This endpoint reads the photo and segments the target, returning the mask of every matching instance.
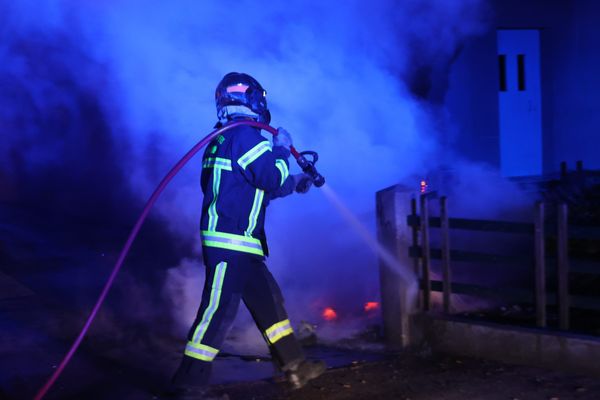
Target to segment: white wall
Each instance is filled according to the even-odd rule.
[[[600,169],[600,51],[598,47],[600,40],[600,0],[494,0],[494,17],[488,33],[467,42],[451,68],[448,91],[445,98],[445,104],[457,128],[454,137],[454,146],[462,154],[470,158],[499,166],[498,96],[498,66],[496,46],[496,28],[527,28],[540,29],[542,61],[542,96],[544,173],[557,171],[561,161],[567,161],[572,168],[576,160],[583,160],[585,168]]]

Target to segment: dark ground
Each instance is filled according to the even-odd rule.
[[[227,394],[230,400],[241,399],[269,400],[274,399],[306,400],[319,399],[353,399],[458,400],[468,399],[529,400],[600,399],[600,379],[521,366],[508,365],[489,361],[452,357],[443,355],[431,356],[421,356],[413,354],[401,354],[376,362],[354,362],[347,366],[330,370],[304,388],[292,392],[286,389],[283,383],[262,381],[216,386],[212,389],[214,394]]]

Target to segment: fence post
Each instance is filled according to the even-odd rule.
[[[411,212],[409,200],[415,195],[412,188],[395,185],[376,193],[377,227],[378,239],[382,246],[390,252],[398,262],[397,266],[408,272],[403,276],[398,270],[387,263],[384,259],[380,259],[379,265],[381,300],[384,334],[387,345],[394,349],[404,348],[418,342],[422,335],[420,330],[413,322],[416,312],[416,300],[419,290],[415,290],[416,282],[407,280],[406,275],[411,275],[414,261],[409,254],[409,249],[413,235],[412,229],[407,224],[406,218]]]
[[[451,282],[450,259],[449,223],[448,211],[447,210],[447,196],[440,197],[441,238],[442,261],[443,277],[443,305],[444,313],[449,314],[451,309]]]
[[[570,325],[569,282],[568,238],[568,209],[566,204],[560,204],[558,211],[558,228],[557,247],[558,267],[557,271],[558,275],[558,296],[559,318],[559,325],[560,329],[568,330]]]
[[[413,249],[417,249],[419,245],[418,241],[419,233],[419,228],[413,225],[411,228],[412,236],[412,240],[411,245]],[[411,217],[415,220],[418,216],[417,209],[417,202],[415,198],[412,198],[410,202]],[[419,261],[419,257],[413,257],[413,271],[418,282],[420,278]],[[422,307],[422,303],[421,296],[417,296],[417,307]]]
[[[430,277],[430,254],[429,231],[429,224],[428,201],[428,197],[424,194],[420,196],[421,231],[422,269],[422,275],[423,311],[430,311],[431,286]]]
[[[546,327],[546,305],[545,252],[544,219],[544,204],[538,201],[535,206],[534,229],[535,253],[535,267],[534,271],[535,277],[535,294],[536,316],[536,325],[539,327]]]

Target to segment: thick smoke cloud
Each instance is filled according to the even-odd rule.
[[[268,1],[124,1],[84,2],[60,1],[4,3],[0,50],[1,110],[2,135],[0,179],[6,197],[21,201],[43,195],[50,209],[69,201],[84,213],[102,216],[104,222],[129,214],[129,221],[171,165],[210,130],[215,120],[213,90],[220,78],[229,71],[244,71],[256,77],[267,90],[274,126],[285,126],[292,134],[297,148],[317,150],[322,158],[317,165],[331,186],[367,226],[374,230],[374,192],[401,181],[417,186],[419,178],[443,164],[464,165],[467,172],[453,171],[457,187],[467,187],[471,175],[487,177],[477,190],[493,198],[499,178],[489,179],[485,169],[457,160],[439,145],[449,122],[442,109],[445,74],[464,40],[485,30],[487,10],[484,0],[379,0],[374,2]],[[272,255],[268,262],[283,287],[291,314],[298,319],[316,319],[321,306],[332,304],[351,313],[365,301],[378,298],[377,260],[316,189],[307,194],[273,202],[268,211],[268,231]],[[198,185],[199,164],[197,158],[174,182],[159,202],[157,212],[173,243],[193,243],[198,253],[198,223],[201,195]],[[196,281],[202,272],[186,259],[179,268],[170,271],[163,291],[176,307],[175,315],[184,327],[194,316],[180,310],[195,309],[201,282],[194,289],[181,280],[184,276]],[[504,202],[497,211],[511,208],[517,200]]]

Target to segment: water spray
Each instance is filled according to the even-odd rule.
[[[110,275],[82,329],[63,359],[52,375],[37,393],[34,399],[39,400],[43,399],[59,377],[76,352],[102,305],[138,233],[151,209],[168,184],[190,159],[218,135],[224,132],[241,125],[247,125],[264,130],[275,136],[279,133],[276,128],[251,120],[239,120],[227,124],[222,127],[211,132],[188,151],[184,156],[167,174],[162,180],[151,195],[128,237],[122,249]],[[290,151],[303,171],[313,179],[315,186],[319,187],[323,185],[325,181],[315,168],[315,164],[318,159],[317,153],[312,151],[298,152],[292,145]],[[310,160],[305,156],[311,156]]]
[[[409,268],[405,268],[390,251],[385,248],[381,244],[367,228],[341,200],[337,194],[332,189],[328,184],[322,187],[322,191],[328,199],[332,205],[334,205],[347,222],[370,248],[374,254],[378,256],[387,267],[395,271],[402,280],[407,285],[408,291],[408,298],[414,301],[417,297],[418,289],[416,276]]]

